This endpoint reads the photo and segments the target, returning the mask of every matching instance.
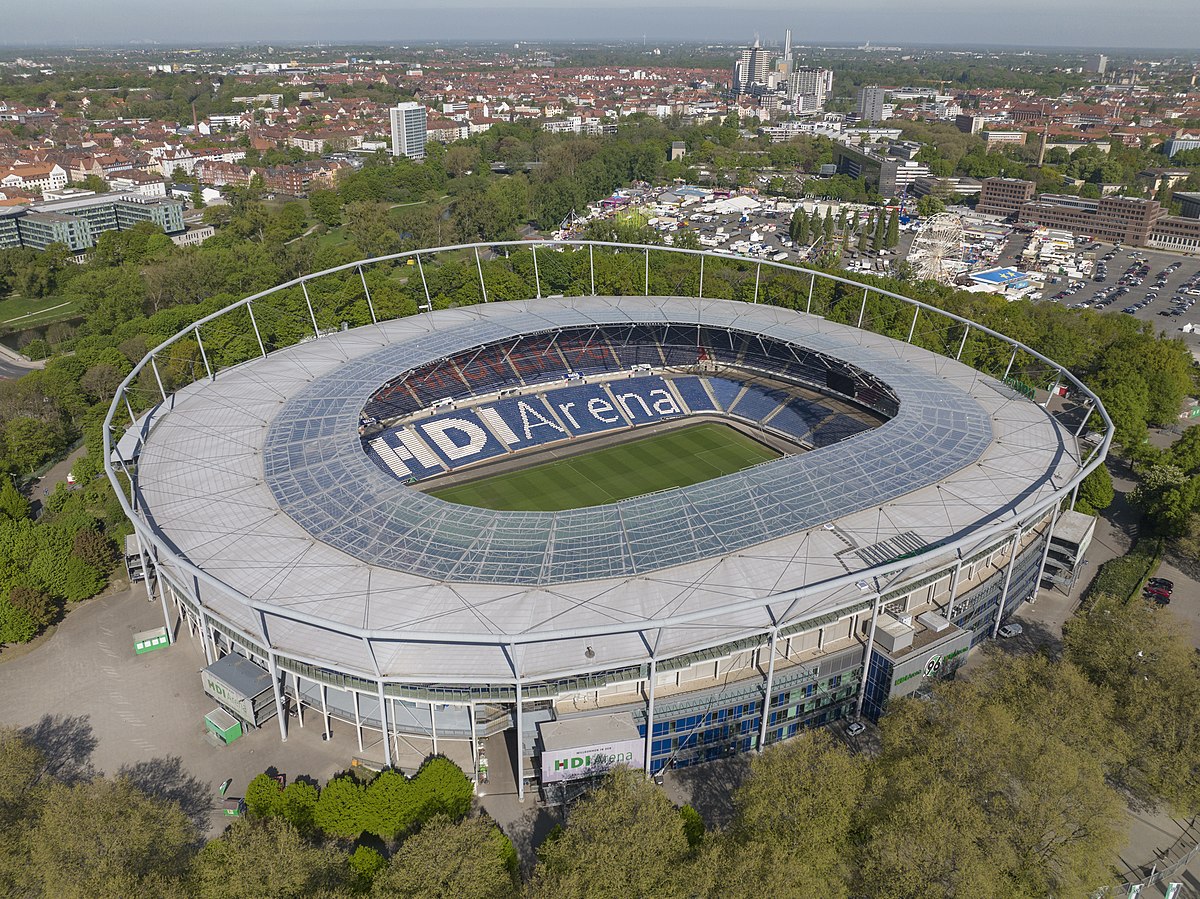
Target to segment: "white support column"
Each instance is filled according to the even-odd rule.
[[[319,328],[307,289],[306,282],[301,281],[302,290],[314,329],[315,336],[319,339],[320,335]]]
[[[648,247],[645,251],[645,286],[644,295],[649,297],[649,251]]]
[[[359,752],[363,752],[363,745],[362,726],[359,702],[359,694],[356,690],[352,690],[356,732]]]
[[[960,361],[962,356],[970,329],[970,325],[965,325],[962,340],[956,356],[956,361]]]
[[[134,413],[127,393],[122,392],[122,397],[125,403],[126,408],[131,420],[131,426],[137,424],[137,419]]]
[[[215,660],[215,652],[210,643],[210,637],[209,626],[203,606],[197,605],[199,612],[199,622],[201,633],[201,642],[205,657],[206,665],[211,665]]]
[[[1049,404],[1061,382],[1062,376],[1062,372],[1061,369],[1057,371],[1056,378],[1052,387],[1051,388],[1046,400],[1043,404],[1043,408],[1048,408]]]
[[[698,298],[703,299],[704,270],[705,264],[705,254],[700,254],[700,266],[699,283]]]
[[[957,556],[949,587],[949,597],[946,616],[947,620],[952,622],[952,619],[956,594],[961,574],[961,570],[963,562],[960,551]]]
[[[1090,400],[1086,403],[1087,407],[1087,411],[1084,415],[1080,424],[1074,435],[1077,439],[1079,438],[1086,426],[1094,407]]]
[[[420,254],[416,255],[417,264],[422,283],[426,301],[426,311],[432,311],[432,303],[426,277],[424,273]]]
[[[1055,504],[1052,516],[1046,531],[1045,538],[1046,542],[1043,551],[1034,588],[1034,599],[1036,600],[1041,584],[1047,562],[1054,530],[1061,510],[1061,505]]]
[[[199,327],[193,329],[207,375],[210,381],[214,380],[212,370],[205,350],[203,345]]]
[[[429,704],[431,730],[432,748],[434,754],[438,754],[438,743],[434,705],[432,700]]]
[[[164,403],[167,402],[167,396],[157,365],[156,358],[155,356],[151,356],[151,366]]]
[[[536,297],[540,300],[542,297],[540,283],[540,274],[537,260],[536,249],[536,244],[531,245],[535,279]]]
[[[991,635],[994,640],[997,635],[1003,615],[1010,586],[1012,574],[1019,551],[1022,528],[1018,525],[1010,550],[1010,558],[1006,567],[1004,580]]]
[[[868,640],[864,651],[862,672],[856,706],[856,717],[861,717],[863,708],[871,658],[876,631],[876,627],[881,605],[881,594],[876,594],[873,604],[871,621]]]
[[[761,272],[761,263],[756,266],[756,274],[754,294],[753,299],[753,303],[757,304],[759,295]]]
[[[870,288],[864,288],[863,298],[860,310],[860,315],[858,319],[857,328],[861,329],[864,321],[869,289]]]
[[[647,776],[650,774],[653,739],[655,690],[657,667],[656,660],[652,657],[649,663],[648,683],[647,690],[648,697],[647,702],[647,718],[644,755],[644,772]]]
[[[293,688],[296,704],[298,720],[299,725],[303,729],[304,725],[303,716],[303,706],[300,679],[299,675],[293,672]]]
[[[391,716],[389,720],[389,738],[392,743],[394,757],[399,761],[400,755],[400,748],[397,723],[398,719],[397,710],[396,699],[393,697],[389,699],[391,711]]]
[[[281,738],[286,743],[288,736],[288,731],[284,701],[280,684],[280,678],[274,652],[268,646],[268,662]]]
[[[1008,378],[1016,359],[1018,350],[1015,346],[1004,373],[1002,380]]]
[[[154,597],[151,585],[148,561],[143,542],[139,530],[135,527],[135,540],[137,544],[140,562],[146,594],[147,601],[152,602]]]
[[[510,648],[515,674],[516,706],[515,712],[516,726],[516,780],[519,802],[524,802],[524,786],[523,773],[524,751],[523,738],[524,740],[522,698],[522,682],[516,660],[515,646]]]
[[[757,750],[760,754],[764,750],[767,734],[771,703],[778,631],[778,627],[772,628],[769,644],[769,661],[765,684],[764,699]]]
[[[594,246],[589,245],[589,261],[591,284],[591,295],[596,296],[594,261]]]
[[[471,779],[476,782],[479,774],[479,757],[475,705],[474,701],[470,701],[468,705],[469,723],[471,743],[472,770]]]
[[[324,725],[324,737],[326,741],[331,740],[331,722],[328,707],[328,701],[327,697],[328,691],[328,686],[322,682],[321,689],[322,713]]]
[[[252,303],[247,302],[246,306],[250,319],[260,350],[262,357],[266,358],[267,354],[252,308]]]
[[[914,309],[914,314],[908,335],[907,341],[911,344],[915,333],[915,329],[921,307],[917,306]]]
[[[165,583],[159,575],[155,565],[155,582],[164,616],[164,625],[166,628],[169,641],[174,644],[173,629],[171,622],[170,609],[167,599]]]
[[[477,245],[474,249],[474,253],[477,264],[477,269],[479,277],[483,299],[485,303],[489,302],[485,284],[481,261]]]
[[[387,711],[386,706],[386,698],[384,694],[384,685],[381,679],[378,683],[378,701],[380,718],[381,736],[384,748],[384,755],[385,765],[390,768],[393,765],[389,732]]]
[[[810,282],[810,289],[809,289],[806,307],[806,314],[810,314],[815,284],[816,276],[814,272],[811,277]]]
[[[364,288],[364,293],[373,324],[377,324],[378,322],[371,295],[365,278],[365,274],[361,265],[357,267],[361,282]]]

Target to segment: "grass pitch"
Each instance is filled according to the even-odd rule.
[[[605,504],[648,493],[690,485],[746,468],[781,455],[733,429],[717,423],[702,423],[518,470],[431,492],[433,496],[450,502],[496,510],[529,511],[554,511]]]

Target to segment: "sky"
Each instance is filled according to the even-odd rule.
[[[1200,48],[1200,2],[1189,0],[846,0],[819,3],[790,0],[750,0],[751,9],[736,0],[654,0],[651,6],[631,0],[576,2],[572,0],[516,0],[521,5],[492,0],[178,0],[6,0],[0,44],[15,45],[50,43],[89,46],[154,41],[174,45],[259,42],[366,42],[383,44],[434,41],[507,40],[547,41],[645,40],[650,44],[680,41],[749,42],[757,35],[781,42],[783,29],[791,26],[796,44],[850,44],[993,45],[1022,47],[1173,48]]]

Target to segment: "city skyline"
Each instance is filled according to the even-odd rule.
[[[153,42],[175,45],[265,41],[396,44],[436,41],[500,40],[505,41],[729,41],[732,35],[772,35],[792,26],[797,44],[850,43],[1116,49],[1186,48],[1200,43],[1200,8],[1181,9],[1169,0],[1155,0],[1139,7],[1136,17],[1111,0],[1087,3],[1080,0],[1049,6],[1025,0],[1009,5],[1003,18],[980,7],[966,9],[935,0],[922,0],[901,10],[877,0],[850,0],[834,9],[804,10],[769,0],[751,9],[732,9],[723,4],[661,0],[651,7],[622,1],[567,10],[540,0],[525,0],[515,8],[484,0],[451,0],[437,8],[405,6],[385,8],[364,5],[339,9],[335,18],[326,4],[313,0],[290,3],[266,0],[249,10],[229,0],[218,0],[208,6],[203,20],[187,19],[183,4],[69,0],[9,9],[3,46],[42,44],[113,45]],[[179,16],[162,14],[175,6]]]

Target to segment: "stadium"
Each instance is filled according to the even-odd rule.
[[[148,354],[117,392],[105,424],[106,466],[136,530],[136,561],[172,632],[178,622],[202,644],[208,664],[203,689],[246,728],[276,719],[285,740],[291,713],[354,729],[359,745],[393,764],[402,741],[461,741],[474,762],[482,739],[509,731],[517,789],[592,774],[617,760],[659,771],[758,748],[848,716],[877,717],[891,701],[950,673],[1081,546],[1054,536],[1080,527],[1069,507],[1081,479],[1103,461],[1113,428],[1095,395],[1051,361],[993,331],[896,294],[791,265],[747,262],[756,286],[752,302],[704,298],[704,252],[654,250],[701,267],[696,296],[651,295],[651,254],[643,248],[567,242],[535,246],[530,299],[491,303],[481,256],[502,244],[421,250],[316,273],[240,301],[190,326]],[[820,278],[863,292],[857,327],[794,308],[755,302],[768,265],[808,280],[808,305]],[[363,267],[414,259],[426,287],[427,311],[388,320],[377,316]],[[322,331],[309,294],[312,283],[346,270],[360,275],[372,323]],[[474,252],[482,303],[435,310],[425,273],[432,257]],[[273,294],[300,286],[311,319],[310,338],[268,351],[258,325]],[[247,312],[258,354],[222,369],[210,363],[202,335],[218,318]],[[595,296],[595,252],[646,253],[644,295]],[[537,250],[588,259],[593,287],[581,295],[542,297]],[[870,294],[913,310],[907,341],[863,328]],[[972,334],[1012,350],[1004,378],[992,378],[957,360]],[[204,363],[194,380],[167,391],[158,365],[187,342]],[[911,342],[920,315],[939,317],[959,349],[943,356]],[[1035,387],[1007,377],[1018,355],[1043,367],[1047,383]],[[1088,418],[1104,425],[1094,443],[1080,442]],[[153,404],[136,388],[156,384]]]

